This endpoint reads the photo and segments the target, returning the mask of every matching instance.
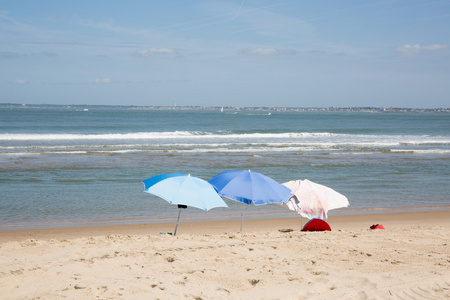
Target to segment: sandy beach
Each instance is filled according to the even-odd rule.
[[[300,232],[300,218],[257,220],[245,220],[243,233],[239,232],[240,221],[230,221],[179,223],[177,236],[162,233],[173,232],[174,223],[117,226],[8,231],[0,231],[0,299],[324,299],[328,298],[343,299],[450,299],[450,210],[441,211],[343,216],[331,216],[328,221],[332,228],[332,232]],[[369,230],[371,224],[383,224],[384,230]]]

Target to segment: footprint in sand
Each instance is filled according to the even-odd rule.
[[[403,290],[390,292],[391,295],[396,296],[401,299],[450,299],[450,280],[449,280],[443,276],[436,278],[423,282],[423,280],[420,285]]]

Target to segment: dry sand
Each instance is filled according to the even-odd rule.
[[[180,223],[177,236],[158,233],[173,231],[174,223],[162,224],[11,231],[0,231],[0,299],[232,299],[450,299],[450,210],[444,211],[329,217],[332,232],[299,232],[300,218],[244,221],[244,233],[239,233],[240,221],[189,223]],[[387,229],[371,230],[369,225],[380,223]],[[294,229],[288,233],[280,229]]]

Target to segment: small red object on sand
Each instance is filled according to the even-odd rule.
[[[370,229],[385,229],[383,225],[377,224],[373,224],[375,225],[370,226]]]
[[[305,225],[301,231],[331,231],[331,228],[327,222],[321,219],[317,218],[313,218],[305,224]]]

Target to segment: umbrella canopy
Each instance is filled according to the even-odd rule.
[[[277,182],[271,178],[260,173],[248,171],[235,171],[231,170],[218,174],[208,181],[216,188],[216,189],[221,196],[250,205],[252,203],[255,205],[260,205],[272,203],[277,203],[281,204],[287,201],[292,196],[290,190]],[[240,231],[242,231],[244,211],[241,216],[241,224]]]
[[[290,189],[295,197],[290,198],[285,205],[289,209],[297,212],[302,216],[310,219],[317,218],[325,220],[327,219],[327,214],[329,210],[345,207],[349,205],[348,199],[343,195],[326,186],[312,182],[306,179],[304,180],[300,180],[290,181],[282,184]]]
[[[284,203],[292,196],[289,188],[285,187],[271,178],[260,173],[248,171],[232,171],[234,170],[224,172],[215,176],[211,179],[209,181],[217,190],[220,195],[227,198],[248,204],[261,205],[271,203]]]
[[[172,173],[168,174],[162,174],[147,179],[143,181],[145,187],[144,191],[162,198],[171,204],[177,204],[180,209],[174,234],[175,236],[181,211],[181,209],[187,206],[195,207],[206,211],[216,207],[228,207],[227,205],[219,195],[211,184],[204,180],[193,176],[180,173]]]
[[[186,176],[186,174],[180,173],[165,173],[167,174],[162,174],[154,176],[143,181],[145,187],[145,191],[152,186],[160,181],[165,179],[168,178],[178,176]]]

